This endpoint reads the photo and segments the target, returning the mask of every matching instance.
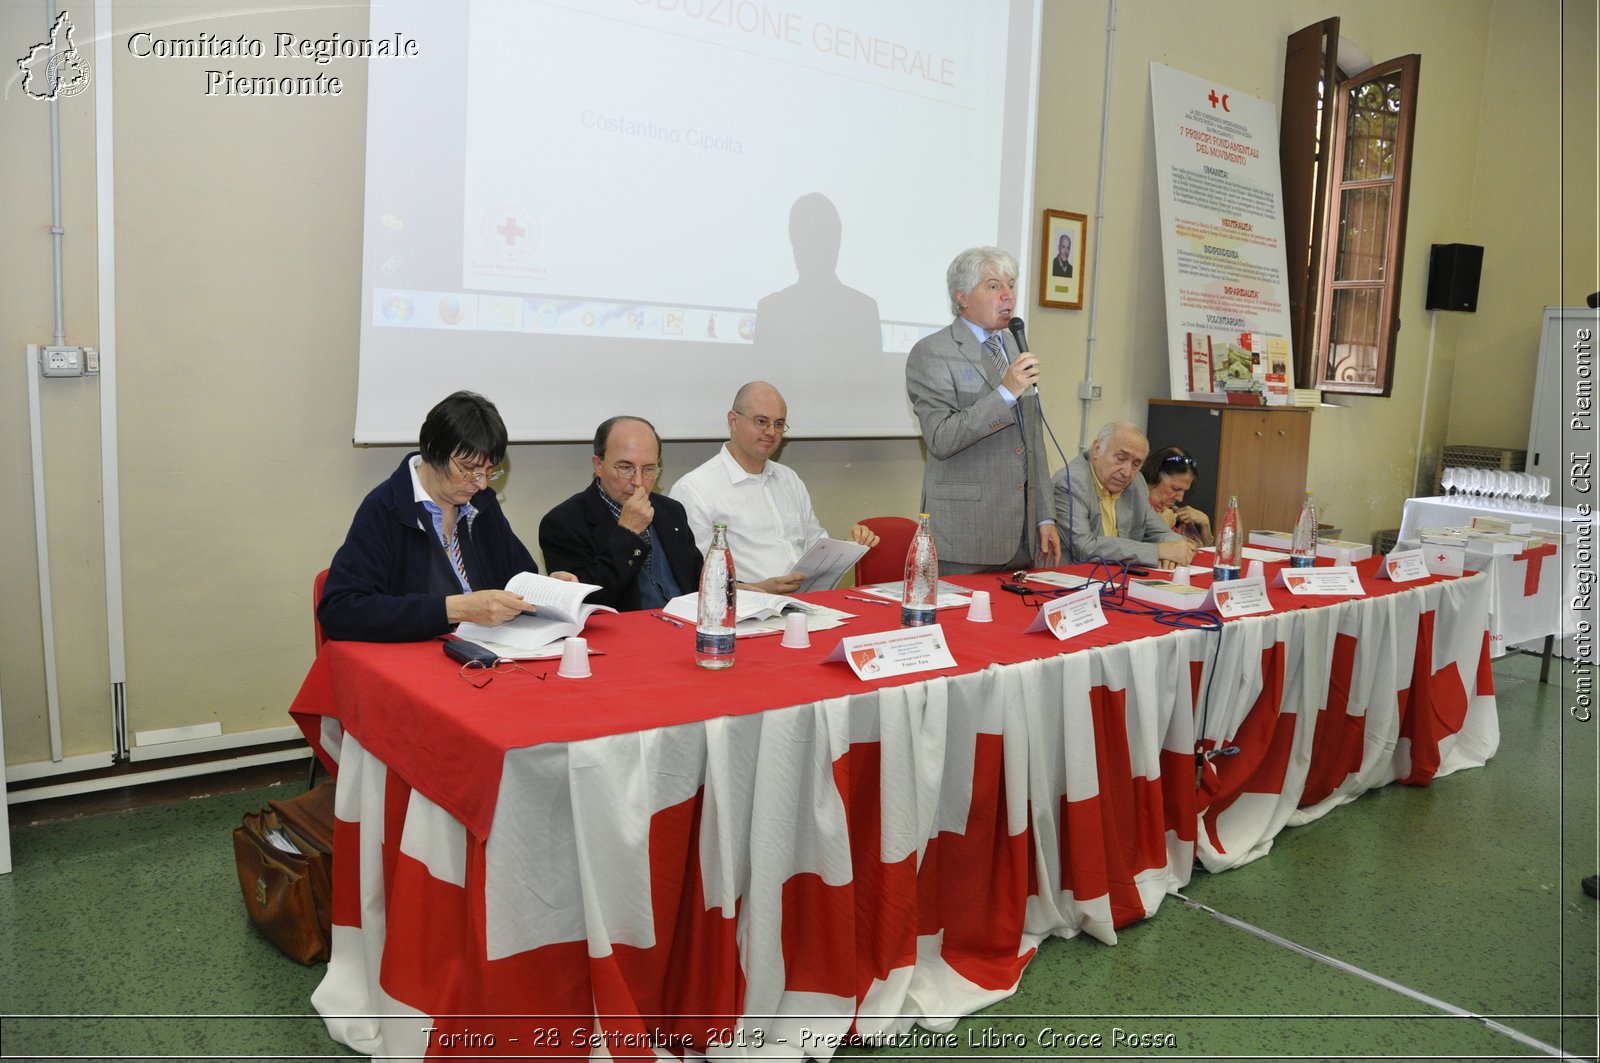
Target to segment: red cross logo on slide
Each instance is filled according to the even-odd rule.
[[[520,239],[526,235],[526,229],[518,223],[516,218],[507,216],[494,231],[504,239],[506,246],[514,246]]]
[[[1225,112],[1232,113],[1228,105],[1229,94],[1224,94],[1219,97],[1213,88],[1209,93],[1207,97],[1213,109],[1217,107],[1220,102],[1222,108]]]
[[[538,216],[524,205],[511,202],[501,202],[484,211],[478,220],[479,251],[487,257],[500,261],[525,259],[534,253],[542,242]]]

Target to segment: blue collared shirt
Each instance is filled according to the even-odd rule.
[[[965,324],[978,340],[980,344],[984,343],[992,336],[997,334],[1000,330],[991,331],[983,328],[962,316],[960,320]],[[996,386],[997,391],[1009,407],[1014,407],[1018,399],[1002,384]],[[1004,341],[1002,336],[1002,350],[1004,350]],[[988,356],[986,351],[984,356]]]

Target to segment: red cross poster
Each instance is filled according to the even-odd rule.
[[[1293,387],[1276,110],[1272,104],[1160,64],[1151,63],[1151,86],[1162,237],[1171,391],[1172,398],[1275,405],[1287,403]]]

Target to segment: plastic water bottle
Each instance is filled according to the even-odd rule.
[[[1314,567],[1318,548],[1318,517],[1312,494],[1308,491],[1293,530],[1290,554],[1290,563],[1293,568]]]
[[[734,560],[728,547],[726,524],[714,523],[712,539],[705,558],[699,585],[695,648],[697,666],[709,669],[726,669],[734,664],[737,585]]]
[[[937,553],[930,526],[930,514],[920,514],[918,527],[911,541],[906,557],[902,596],[901,627],[908,627],[929,625],[935,623],[937,587],[939,580]]]
[[[1240,576],[1242,550],[1240,521],[1236,496],[1230,495],[1225,512],[1217,530],[1215,541],[1215,558],[1213,577],[1215,581],[1235,580]]]

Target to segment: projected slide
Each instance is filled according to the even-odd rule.
[[[483,1],[373,6],[371,36],[403,31],[421,42],[416,63],[371,66],[358,442],[407,441],[427,408],[449,389],[471,386],[497,401],[516,439],[580,439],[618,411],[649,416],[668,437],[714,437],[735,387],[754,376],[774,380],[811,435],[914,435],[903,387],[904,355],[918,338],[950,321],[943,269],[962,247],[996,242],[1028,261],[1036,11],[1033,4],[947,0],[763,3],[752,0]]]

